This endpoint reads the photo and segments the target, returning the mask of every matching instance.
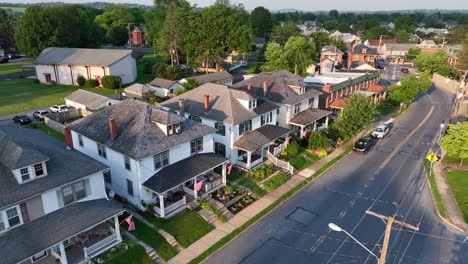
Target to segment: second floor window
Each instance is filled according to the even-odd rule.
[[[22,181],[26,181],[30,179],[30,175],[29,172],[28,167],[24,167],[26,168],[21,168],[20,171]]]
[[[272,117],[273,113],[272,115],[273,112],[268,112],[270,113],[267,113],[261,116],[261,126],[262,126],[268,123],[271,123],[273,119]]]
[[[20,224],[21,222],[17,207],[14,207],[7,210],[6,209],[7,219],[10,229],[11,228],[15,226]]]
[[[85,187],[85,183],[84,181],[80,181],[62,188],[62,193],[63,201],[64,205],[67,205],[82,199],[86,197],[87,196]]]
[[[196,122],[201,123],[202,123],[202,121],[200,117],[195,115],[190,115],[189,118],[190,119]]]
[[[250,100],[249,103],[249,109],[257,108],[256,107],[256,102],[257,104],[256,100]]]
[[[160,153],[156,155],[153,157],[154,161],[154,169],[156,170],[164,167],[168,165],[169,163],[169,152],[167,151]]]
[[[215,153],[218,154],[225,156],[226,154],[226,148],[224,144],[217,142],[216,141],[214,145],[215,149]]]
[[[309,108],[313,108],[314,104],[314,98],[310,98],[309,101]]]
[[[6,229],[5,225],[3,221],[3,219],[0,211],[0,233],[4,230]]]
[[[104,181],[107,183],[112,184],[111,171],[109,170],[107,170],[103,172]]]
[[[131,167],[130,158],[128,156],[124,156],[124,161],[125,169],[129,171],[131,171]]]
[[[216,134],[220,135],[225,136],[225,126],[224,124],[220,122],[216,122],[215,125],[216,130],[217,128]]]
[[[107,158],[106,149],[107,148],[103,145],[99,143],[97,143],[98,155],[104,158]]]
[[[299,114],[301,103],[297,103],[299,104],[295,104],[294,107],[294,112],[293,112],[295,116],[298,112]]]
[[[82,135],[78,134],[78,141],[80,146],[83,147],[84,145]]]
[[[190,144],[191,150],[191,154],[193,154],[198,153],[203,151],[203,138],[198,138],[198,139],[191,141]]]
[[[126,181],[127,183],[127,191],[130,196],[134,196],[133,187],[133,183],[132,181],[127,179]]]
[[[39,163],[34,165],[34,169],[36,177],[38,177],[44,175],[44,172],[42,163]]]
[[[252,120],[249,120],[239,124],[239,135],[242,135],[247,132],[252,130]]]

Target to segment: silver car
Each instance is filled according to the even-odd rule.
[[[383,125],[376,126],[378,127],[372,132],[372,136],[375,138],[380,138],[378,139],[385,137],[388,133],[390,129],[389,128],[387,125],[383,124]]]

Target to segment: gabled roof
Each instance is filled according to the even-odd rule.
[[[233,78],[231,74],[229,72],[225,71],[222,71],[218,72],[201,75],[185,78],[185,80],[187,80],[192,79],[197,81],[199,86],[200,85],[207,83],[213,83],[224,80]]]
[[[365,44],[361,43],[353,47],[352,54],[360,54],[377,55],[378,53],[376,48],[371,48],[366,46]],[[366,49],[366,51],[364,54],[363,49]]]
[[[234,147],[242,150],[249,151],[254,151],[270,142],[288,134],[292,130],[274,125],[264,125],[257,129],[248,132],[243,135],[234,143]]]
[[[105,96],[88,91],[80,89],[77,90],[66,97],[64,98],[66,99],[85,106],[90,108],[91,109],[95,109],[104,103],[109,100],[109,98]]]
[[[396,43],[386,43],[385,45],[385,49],[388,51],[401,51],[408,52],[409,49],[413,48],[413,49],[417,47],[417,44]]]
[[[334,54],[340,55],[345,54],[335,46],[333,45],[324,45],[321,50],[321,54],[326,55],[336,55]]]
[[[34,62],[35,64],[52,65],[66,65],[89,66],[107,67],[128,56],[132,56],[132,50],[116,49],[93,49],[71,48],[64,48],[50,47],[45,49],[44,49]]]
[[[47,175],[21,184],[19,184],[9,168],[0,163],[0,209],[6,206],[40,194],[52,189],[99,172],[108,168],[107,166],[75,150],[67,150],[65,144],[38,130],[22,128],[15,126],[5,126],[0,128],[7,136],[7,140],[13,142],[21,148],[37,151],[39,150],[43,156],[49,157],[46,163],[47,169]],[[5,145],[0,143],[1,148]],[[42,158],[36,160],[42,160]]]
[[[168,126],[171,125],[180,123],[184,122],[185,118],[179,115],[163,111],[153,108],[152,111],[151,117],[151,121]]]
[[[336,99],[330,104],[330,108],[344,109],[343,108],[345,107],[347,98],[346,100],[344,97],[340,97]]]
[[[380,93],[385,91],[386,89],[385,87],[380,85],[375,84],[371,85],[368,89],[365,90],[367,91],[376,93]]]
[[[379,43],[382,47],[382,45],[387,44],[396,44],[397,42],[397,40],[395,39],[381,39],[383,40],[377,39],[368,39],[367,41],[369,46],[379,46]]]
[[[278,107],[272,103],[261,100],[257,100],[257,107],[253,109],[248,109],[241,104],[238,100],[250,100],[254,98],[252,95],[243,91],[232,89],[224,85],[209,83],[207,83],[161,103],[161,106],[170,108],[175,110],[179,110],[179,99],[184,99],[184,112],[231,125],[235,125],[255,117],[261,114],[277,109]],[[204,95],[209,95],[210,102],[209,111],[205,113],[204,108]]]
[[[143,94],[148,93],[149,89],[146,84],[135,83],[125,88],[124,91],[131,92],[139,94]]]
[[[178,81],[167,80],[169,79],[158,78],[154,78],[149,84],[153,86],[159,87],[164,89],[168,89],[174,85]]]
[[[321,93],[305,85],[305,93],[301,94],[297,91],[290,87],[291,86],[303,87],[304,85],[303,78],[285,70],[278,70],[280,71],[264,72],[253,77],[240,82],[233,85],[234,88],[245,91],[247,90],[248,84],[252,84],[252,90],[251,94],[256,97],[272,102],[277,103],[291,105],[316,96]],[[263,96],[263,84],[265,80],[267,82],[268,92],[266,97]]]
[[[49,160],[49,158],[38,150],[20,146],[10,139],[8,137],[4,132],[0,131],[0,164],[4,166],[10,170],[14,170],[45,161]]]
[[[317,120],[318,120],[326,116],[331,114],[332,112],[320,109],[314,108],[310,108],[299,113],[290,120],[289,123],[292,124],[305,126],[311,124]]]
[[[62,208],[8,231],[4,234],[0,236],[0,249],[1,263],[18,263],[40,252],[49,248],[66,239],[68,239],[116,215],[122,214],[125,210],[115,202],[100,199],[95,200],[80,202]]]
[[[216,130],[211,127],[186,119],[181,124],[182,133],[167,136],[152,120],[160,119],[156,115],[168,115],[168,113],[149,104],[141,101],[128,99],[116,104],[108,107],[91,115],[76,121],[69,126],[72,130],[104,145],[114,150],[137,160],[154,155],[174,147],[182,143],[190,141],[212,133]],[[108,121],[111,116],[115,120],[117,131],[117,138],[111,141]],[[170,112],[169,115],[175,115]]]

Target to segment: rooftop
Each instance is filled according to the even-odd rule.
[[[332,112],[320,109],[314,108],[310,108],[306,110],[301,112],[294,117],[289,121],[289,123],[297,125],[305,126],[311,124],[317,120],[318,120],[332,113]]]
[[[172,114],[141,101],[131,99],[127,99],[118,104],[112,105],[92,115],[83,118],[75,122],[69,126],[72,130],[104,145],[114,150],[137,160],[154,155],[183,143],[196,139],[214,132],[214,128],[189,120],[184,118],[181,125],[182,133],[167,136],[152,120],[174,120],[178,118]],[[108,121],[111,116],[115,120],[117,131],[117,138],[111,141]]]
[[[395,39],[368,39],[367,42],[368,42],[370,46],[377,46],[385,44],[391,44],[389,43],[396,44],[397,42],[397,40]]]
[[[213,83],[228,79],[232,79],[233,77],[229,72],[225,71],[222,71],[218,72],[201,75],[185,78],[185,80],[193,79],[193,80],[197,81],[199,85],[201,85],[207,83]]]
[[[39,159],[32,159],[35,161],[43,160],[43,157],[49,157],[46,163],[48,175],[20,184],[16,180],[10,169],[0,162],[0,208],[40,194],[44,192],[101,171],[107,169],[107,166],[75,150],[67,150],[65,144],[38,130],[23,128],[15,126],[0,127],[1,131],[6,134],[6,139],[3,138],[2,143],[12,142],[20,149],[28,149],[34,151],[40,150],[41,154]],[[27,159],[23,165],[32,161]],[[12,153],[19,153],[14,148]],[[10,146],[11,143],[5,144]],[[6,145],[0,144],[1,147]]]
[[[85,106],[90,108],[91,109],[95,109],[107,101],[109,98],[105,96],[88,91],[80,89],[78,89],[66,97],[64,98],[69,100]]]
[[[148,93],[149,89],[148,88],[145,84],[135,83],[125,88],[124,91],[131,92],[139,94],[143,94]]]
[[[365,44],[361,43],[357,45],[353,48],[353,49],[351,53],[354,54],[364,54],[377,55],[378,53],[376,48],[371,48],[366,46]],[[363,51],[365,50],[366,52]]]
[[[127,56],[132,54],[132,50],[120,49],[93,49],[71,48],[64,48],[50,47],[45,49],[44,49],[34,63],[37,64],[42,64],[49,65],[53,64],[58,65],[76,65],[83,66],[81,65],[92,66],[109,66],[122,59]]]
[[[26,147],[22,147],[10,139],[4,132],[0,131],[0,164],[4,166],[10,170],[14,170],[37,163],[49,160],[49,158],[38,150]]]
[[[158,78],[154,78],[149,84],[153,86],[159,87],[164,89],[168,89],[176,83],[177,83],[177,81],[167,80],[169,79]]]
[[[243,135],[234,143],[234,147],[242,150],[249,151],[254,151],[270,142],[275,140],[280,137],[288,134],[292,130],[273,125],[265,125],[253,130],[248,132]]]
[[[340,55],[341,54],[345,54],[335,46],[333,45],[324,45],[321,50],[321,54],[325,55],[330,54],[336,54]]]

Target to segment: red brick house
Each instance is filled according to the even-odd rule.
[[[136,46],[147,45],[148,43],[147,39],[148,33],[143,28],[139,26],[135,26],[131,33],[132,39],[132,45]]]
[[[339,65],[342,65],[343,61],[343,55],[344,53],[335,46],[331,45],[326,45],[322,47],[321,52],[320,61],[322,61],[328,58],[334,61],[337,61]]]
[[[349,52],[348,61],[348,68],[351,68],[352,63],[355,62],[364,62],[374,67],[376,66],[376,61],[378,54],[377,49],[373,48],[371,48],[362,43],[359,44],[353,47],[353,49]]]

